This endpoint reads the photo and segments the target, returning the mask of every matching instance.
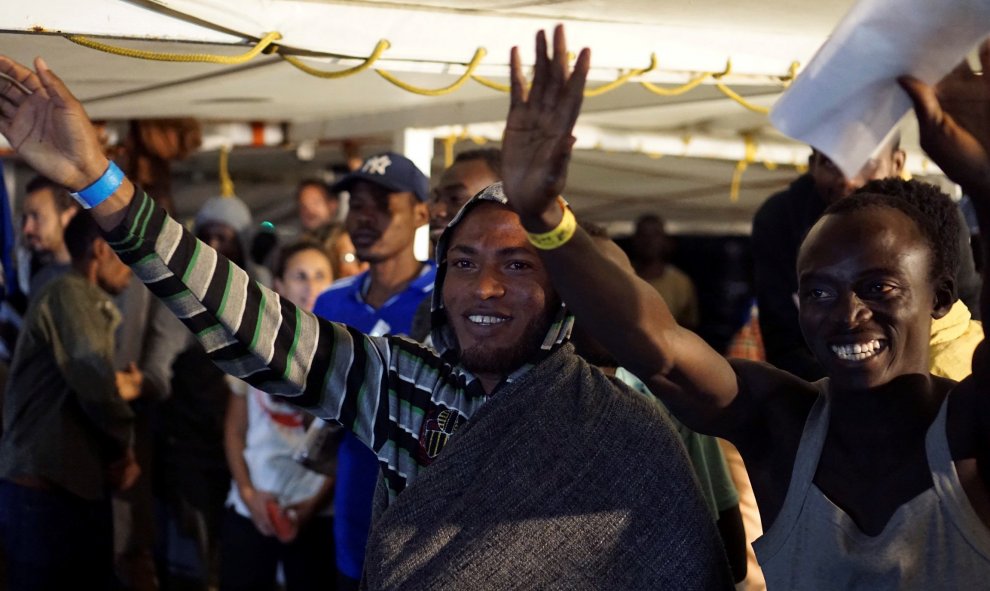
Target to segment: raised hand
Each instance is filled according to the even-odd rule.
[[[912,99],[919,124],[922,147],[936,164],[971,197],[981,231],[985,234],[990,230],[990,39],[981,46],[980,55],[983,75],[975,75],[964,62],[934,88],[912,77],[902,77],[899,82]],[[975,391],[985,394],[990,383],[990,351],[985,340],[975,351],[972,362]],[[981,298],[981,312],[984,317],[990,317],[990,283],[985,270]],[[990,241],[983,241],[983,260],[990,260]],[[990,423],[990,412],[980,418],[984,425]]]
[[[910,76],[899,78],[900,84],[912,99],[920,127],[921,144],[927,154],[952,180],[961,185],[975,200],[990,198],[990,41],[983,43],[980,52],[983,75],[974,74],[966,63],[961,64],[934,88]]]
[[[518,48],[513,48],[511,55],[511,101],[502,144],[504,189],[511,205],[522,218],[525,224],[539,218],[549,209],[559,217],[559,207],[555,201],[565,187],[568,163],[574,141],[572,131],[581,107],[585,82],[590,62],[590,50],[582,49],[572,73],[569,68],[566,42],[563,27],[558,25],[554,32],[554,45],[552,59],[547,52],[547,41],[544,31],[539,32],[536,39],[536,61],[533,83],[527,94]],[[536,231],[544,231],[544,228],[529,228]]]
[[[72,190],[78,190],[86,187],[101,176],[108,164],[100,145],[97,133],[80,102],[72,95],[61,80],[49,70],[42,58],[35,59],[37,73],[5,57],[0,57],[0,90],[0,131],[20,156],[39,173]]]

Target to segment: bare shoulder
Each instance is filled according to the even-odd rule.
[[[744,405],[736,415],[739,421],[729,429],[729,438],[739,450],[745,462],[760,509],[765,528],[771,526],[785,500],[806,420],[819,394],[821,385],[808,382],[769,364],[742,360],[730,360],[739,384],[739,394],[734,404]]]
[[[735,414],[736,423],[728,427],[743,446],[759,443],[768,437],[774,439],[783,432],[796,430],[799,436],[809,412],[819,394],[819,386],[766,363],[739,359],[730,359],[730,364],[737,377],[739,392],[735,403],[741,406]],[[762,443],[773,443],[768,440]]]

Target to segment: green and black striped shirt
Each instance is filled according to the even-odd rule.
[[[227,373],[271,394],[287,397],[289,401],[324,419],[339,421],[377,454],[392,499],[434,459],[455,429],[488,399],[477,380],[469,373],[440,359],[432,350],[400,337],[370,337],[345,325],[320,319],[296,306],[251,279],[245,272],[194,236],[162,210],[142,191],[137,192],[121,225],[107,233],[107,239],[123,261],[131,266],[137,276],[163,301],[198,338],[214,362]]]

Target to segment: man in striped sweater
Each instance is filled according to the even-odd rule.
[[[433,315],[435,352],[401,338],[368,336],[344,325],[320,320],[249,280],[245,273],[188,233],[106,162],[81,105],[41,60],[35,72],[0,57],[0,69],[20,83],[0,82],[0,129],[22,157],[90,202],[90,209],[119,255],[198,337],[219,367],[264,391],[286,397],[322,418],[337,420],[377,454],[390,505],[373,527],[363,581],[368,588],[655,588],[704,589],[732,587],[723,551],[675,433],[655,408],[638,395],[614,383],[574,354],[567,341],[571,319],[552,283],[536,244],[548,239],[559,246],[570,237],[558,233],[528,234],[497,184],[464,207],[440,240]],[[562,32],[558,32],[552,67],[542,32],[538,39],[538,64],[530,101],[515,92],[504,153],[520,164],[514,178],[535,177],[531,191],[562,190],[570,142],[547,153],[542,129],[525,124],[530,120],[547,121],[568,137],[578,112],[589,57],[583,53],[572,77],[567,70]]]

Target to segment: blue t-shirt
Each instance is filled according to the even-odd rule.
[[[360,579],[372,513],[372,503],[379,469],[376,455],[347,430],[338,450],[337,478],[334,495],[334,537],[338,570],[352,579]],[[313,311],[317,316],[330,320],[344,323],[372,336],[408,334],[416,311],[423,299],[432,293],[436,272],[435,263],[424,263],[421,274],[408,285],[406,289],[390,298],[382,307],[376,309],[365,303],[364,296],[370,282],[370,276],[367,272],[335,282],[317,298]]]

